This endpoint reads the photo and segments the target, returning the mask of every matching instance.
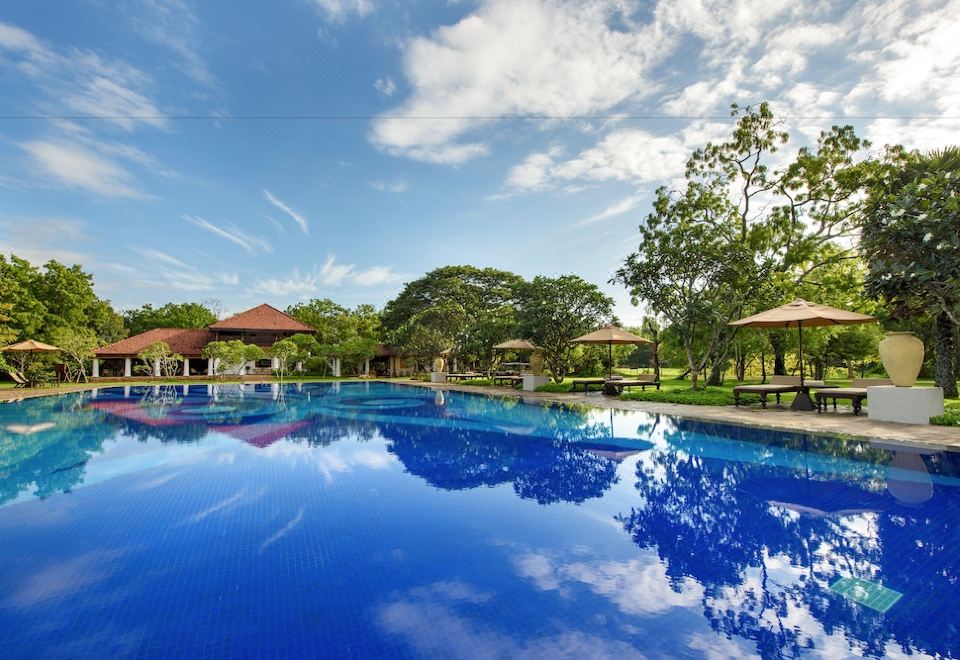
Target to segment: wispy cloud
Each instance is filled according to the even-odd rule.
[[[359,269],[353,264],[339,263],[334,255],[328,255],[327,259],[311,272],[303,273],[296,269],[284,278],[269,278],[256,283],[253,288],[255,292],[278,296],[307,295],[316,293],[324,287],[335,287],[350,283],[360,286],[373,286],[398,281],[404,277],[386,266],[374,266],[364,269]]]
[[[629,212],[636,208],[645,198],[640,195],[632,195],[609,205],[601,211],[595,214],[582,219],[571,224],[571,227],[576,228],[592,225],[603,221]]]
[[[409,190],[409,184],[403,181],[396,180],[394,181],[372,181],[368,184],[376,190],[383,192],[402,193]]]
[[[51,259],[70,265],[79,263],[89,266],[97,262],[95,256],[77,249],[90,240],[85,223],[79,220],[63,217],[14,216],[0,216],[0,254],[15,254],[34,263],[43,263]]]
[[[349,16],[354,15],[361,17],[365,16],[373,12],[375,7],[371,0],[312,0],[312,3],[319,13],[326,19],[331,22],[340,23],[346,20]]]
[[[298,224],[305,235],[308,234],[308,220],[288,205],[274,196],[270,191],[265,189],[264,192],[264,197],[273,205],[284,212]]]
[[[77,144],[44,140],[24,142],[19,145],[29,156],[33,164],[45,175],[69,187],[75,187],[109,197],[142,198],[146,196],[133,187],[130,173],[116,162],[96,154]]]
[[[222,227],[197,216],[183,215],[182,217],[185,221],[210,233],[237,245],[252,254],[259,250],[269,253],[273,251],[272,246],[264,240],[246,233],[232,225]]]
[[[199,31],[199,21],[190,6],[181,0],[144,0],[131,3],[125,3],[119,6],[127,9],[126,14],[127,19],[137,33],[145,39],[169,49],[176,55],[176,64],[183,73],[195,81],[207,87],[215,85],[216,81],[200,53],[202,41]]]
[[[226,287],[239,285],[239,276],[234,272],[219,272],[209,273],[199,270],[196,266],[184,259],[161,250],[150,248],[134,248],[130,250],[140,255],[135,266],[115,262],[104,264],[103,270],[110,274],[122,276],[125,287],[135,287],[194,292],[217,290]]]
[[[387,76],[386,77],[377,79],[374,83],[374,87],[377,92],[386,97],[393,96],[397,91],[397,86],[394,80],[391,77]]]

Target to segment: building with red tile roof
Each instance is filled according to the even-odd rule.
[[[202,358],[203,349],[212,341],[225,341],[238,340],[267,349],[278,340],[300,333],[314,333],[314,328],[293,318],[270,305],[263,304],[203,328],[156,328],[107,345],[95,350],[93,377],[128,377],[133,375],[133,363],[139,353],[155,342],[164,342],[168,344],[172,352],[183,356],[183,375],[214,375],[212,362]],[[261,364],[251,366],[250,370],[258,368],[268,370],[276,366],[268,359]]]

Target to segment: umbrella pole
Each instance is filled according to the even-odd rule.
[[[803,357],[802,321],[798,321],[799,343],[800,390],[797,394],[791,406],[791,410],[812,411],[815,407],[810,397],[808,389],[805,384]]]
[[[608,377],[612,377],[612,341],[608,345]]]

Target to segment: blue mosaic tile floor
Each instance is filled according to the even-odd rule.
[[[672,657],[960,655],[960,455],[896,449],[826,437],[767,432],[643,414],[558,406],[376,383],[114,388],[0,405],[0,658],[67,657]],[[837,583],[903,594],[883,613],[831,588]]]

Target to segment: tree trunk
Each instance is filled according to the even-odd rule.
[[[762,384],[766,384],[768,376],[767,375],[767,371],[766,358],[765,353],[762,352],[760,358],[761,368]]]
[[[711,367],[707,381],[707,385],[712,386],[718,386],[722,385],[723,379],[723,371],[724,373],[723,365],[717,360]]]
[[[941,312],[936,318],[936,344],[935,365],[936,369],[935,384],[943,388],[944,397],[953,398],[958,397],[957,381],[954,369],[954,327],[949,317],[946,313]]]
[[[690,377],[691,377],[691,389],[696,391],[697,387],[698,375],[698,370],[695,358],[694,358],[692,346],[685,346],[685,350],[688,361]]]
[[[846,362],[847,370],[847,378],[852,380],[856,377],[854,367],[853,360],[851,359]]]

